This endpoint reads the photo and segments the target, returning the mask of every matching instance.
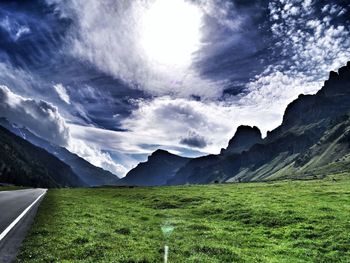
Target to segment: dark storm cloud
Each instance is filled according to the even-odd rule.
[[[269,62],[268,49],[270,45],[270,33],[265,22],[267,14],[267,1],[220,1],[224,3],[230,2],[229,9],[224,20],[230,23],[224,23],[216,17],[209,14],[205,16],[205,29],[203,38],[203,42],[207,44],[203,47],[199,53],[199,58],[196,65],[204,77],[214,79],[225,79],[225,93],[232,94],[236,94],[242,91],[241,87],[247,83],[249,79],[262,72],[264,68]]]
[[[70,21],[57,18],[52,9],[48,8],[43,1],[2,1],[0,4],[0,33],[2,37],[0,43],[0,48],[3,58],[8,60],[11,64],[29,69],[39,65],[50,63],[58,57],[58,52],[62,45],[66,30],[69,28]]]
[[[206,139],[204,137],[197,134],[193,132],[186,137],[180,140],[180,144],[181,144],[196,148],[205,148],[207,145]]]
[[[69,52],[69,40],[67,34],[75,22],[63,16],[56,10],[55,5],[48,5],[41,1],[26,1],[19,3],[12,1],[1,1],[0,6],[0,34],[1,38],[0,45],[0,62],[4,63],[0,75],[1,84],[7,85],[16,91],[28,96],[42,98],[59,106],[61,110],[71,116],[75,122],[95,125],[109,129],[120,129],[119,124],[122,119],[127,117],[134,108],[132,100],[147,97],[142,91],[130,88],[119,80],[99,71],[94,67],[77,59],[73,58]],[[62,84],[70,96],[72,102],[70,106],[60,99],[54,88],[57,84]],[[24,28],[28,28],[27,32],[22,32]]]

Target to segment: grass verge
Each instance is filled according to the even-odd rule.
[[[6,186],[0,185],[0,192],[3,191],[19,190],[21,190],[25,189],[24,187],[12,186]]]

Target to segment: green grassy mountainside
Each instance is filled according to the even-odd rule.
[[[350,225],[349,221],[350,205],[350,173],[326,176],[323,180],[291,181],[292,180],[262,183],[221,184],[166,187],[129,188],[57,189],[49,190],[39,209],[34,225],[26,239],[18,256],[17,262],[97,262],[146,263],[163,262],[163,248],[166,243],[169,247],[169,262],[185,263],[190,262],[212,263],[237,262],[273,262],[284,263],[313,262],[322,263],[350,261]],[[162,229],[168,234],[164,236]]]

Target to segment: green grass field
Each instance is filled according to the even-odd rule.
[[[62,189],[49,191],[39,210],[35,223],[18,256],[17,262],[162,262],[163,247],[165,243],[169,245],[169,262],[328,262],[350,262],[350,175],[343,174],[313,181],[286,181],[282,182],[149,188]],[[164,237],[161,227],[175,228],[170,236]]]

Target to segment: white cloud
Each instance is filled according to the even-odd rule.
[[[34,98],[37,100],[42,100],[57,106],[60,111],[60,115],[66,120],[70,121],[70,122],[85,123],[85,121],[92,122],[89,118],[83,105],[74,101],[74,103],[67,104],[62,100],[51,82],[51,83],[30,71],[20,68],[16,68],[8,63],[0,63],[0,85],[11,87],[11,91],[16,94],[19,94],[26,98]],[[87,85],[83,85],[74,90],[74,95],[78,97],[77,101],[81,101],[83,103],[88,100],[94,99],[98,100],[101,96],[101,92]],[[66,92],[68,97],[65,97],[63,92],[62,94],[64,99],[68,99],[70,102],[70,94]]]
[[[33,75],[24,70],[19,68],[15,68],[7,64],[0,62],[0,85],[4,85],[10,87],[14,87],[13,91],[14,91],[19,94],[23,94],[28,95],[27,93],[29,92],[33,92],[34,89],[32,84],[34,83],[38,83],[38,80],[33,77]]]
[[[343,14],[345,13],[345,9],[344,9],[341,7],[335,4],[333,4],[330,8],[329,13],[332,15],[338,15],[338,16]]]
[[[51,104],[41,100],[37,101],[29,98],[25,98],[14,93],[6,86],[0,86],[0,116],[8,119],[14,122],[25,126],[37,135],[49,141],[61,146],[67,146],[69,138],[69,131],[64,120],[59,113],[57,108]]]
[[[65,87],[62,84],[58,83],[59,84],[55,84],[53,87],[57,93],[61,100],[68,104],[70,104],[70,98]]]
[[[276,123],[280,124],[276,120],[281,120],[284,112],[288,104],[297,98],[301,94],[312,94],[318,91],[322,86],[322,82],[314,81],[301,73],[295,75],[291,75],[278,71],[274,71],[269,73],[263,74],[247,85],[249,93],[240,100],[243,105],[259,105],[258,108],[263,107],[269,108],[269,112],[270,118],[276,118],[275,124]],[[260,118],[264,118],[267,116],[262,114]],[[267,132],[264,128],[263,132]],[[272,127],[273,128],[278,127],[276,126]]]
[[[350,60],[350,35],[349,28],[342,25],[336,25],[331,23],[334,17],[326,15],[320,17],[315,14],[315,2],[310,0],[302,2],[291,0],[274,0],[269,3],[271,27],[272,32],[277,44],[282,50],[282,54],[285,58],[271,65],[262,73],[256,76],[254,80],[247,85],[249,93],[245,99],[252,98],[255,103],[262,103],[258,101],[269,101],[274,104],[281,104],[277,109],[281,115],[287,103],[301,93],[307,94],[315,92],[322,87],[323,81],[328,78],[329,71],[336,70]],[[327,5],[322,8],[323,13],[334,13],[336,8],[339,12],[341,8],[335,5]],[[289,12],[294,9],[304,8],[303,12]],[[276,17],[284,18],[277,21]]]
[[[147,59],[140,46],[138,26],[141,17],[152,1],[128,1],[124,0],[111,4],[111,0],[99,1],[73,1],[64,6],[60,1],[50,0],[49,4],[56,3],[65,17],[72,17],[76,22],[77,26],[71,36],[72,54],[96,65],[99,69],[123,80],[135,87],[143,89],[157,96],[169,95],[186,98],[191,95],[198,95],[205,98],[212,98],[222,95],[223,83],[213,82],[204,79],[192,68],[168,68],[160,70],[154,69]],[[265,79],[269,73],[278,71],[289,77],[304,77],[305,86],[315,86],[325,79],[329,71],[337,68],[346,62],[350,57],[350,39],[348,29],[343,26],[331,25],[331,17],[318,18],[315,14],[315,1],[309,0],[302,1],[288,0],[275,0],[270,2],[269,7],[274,37],[278,40],[277,46],[282,47],[283,51],[281,55],[290,56],[289,61],[281,61],[274,65],[274,70],[267,70],[255,77],[258,82],[260,77]],[[245,20],[243,15],[238,14],[233,3],[229,1],[196,1],[206,15],[213,17],[222,24],[233,30],[237,30]],[[338,5],[330,4],[321,9],[325,13],[343,12]],[[248,85],[250,89],[254,86],[255,79],[252,84]],[[308,76],[314,76],[313,80]],[[303,92],[304,88],[298,91]]]
[[[176,147],[187,147],[181,142],[192,133],[207,143],[201,150],[206,153],[218,153],[221,147],[225,147],[238,125],[244,124],[258,126],[265,135],[268,130],[274,129],[281,123],[284,111],[288,104],[295,99],[302,93],[307,94],[315,93],[320,89],[327,78],[330,70],[336,70],[350,59],[350,36],[348,28],[341,25],[331,25],[332,18],[328,16],[320,17],[315,17],[314,1],[298,1],[285,0],[273,2],[269,5],[273,32],[276,41],[282,49],[282,54],[287,57],[266,68],[264,72],[256,76],[247,86],[247,93],[230,102],[196,101],[183,98],[165,97],[159,97],[151,101],[139,101],[137,110],[133,111],[130,117],[122,122],[123,127],[127,132],[110,134],[111,141],[106,142],[106,147],[139,153],[149,152],[158,148],[172,149]],[[152,149],[148,146],[153,144],[157,144]],[[277,21],[276,17],[283,18]]]
[[[283,54],[290,57],[285,61],[281,61],[272,67],[276,68],[281,65],[285,68],[284,73],[289,76],[293,76],[300,77],[300,72],[308,77],[312,76],[315,81],[325,80],[330,70],[335,70],[346,63],[350,58],[350,34],[349,29],[343,25],[332,24],[331,22],[334,17],[330,16],[319,17],[315,12],[315,1],[304,1],[303,5],[305,5],[309,8],[304,12],[300,12],[297,16],[285,15],[284,20],[276,21],[272,18],[275,14],[283,13],[284,6],[289,6],[289,9],[293,7],[299,7],[299,2],[291,0],[282,0],[284,1],[275,0],[270,3],[269,7],[273,31],[275,39],[280,41],[280,45],[283,49]],[[341,7],[334,5],[327,5],[321,10],[324,12],[334,9],[341,11]],[[306,80],[306,84],[310,81]]]
[[[102,152],[98,146],[89,144],[89,142],[75,139],[71,135],[70,128],[55,106],[45,101],[28,98],[23,97],[14,93],[6,86],[0,85],[0,117],[5,117],[10,121],[25,127],[38,136],[56,145],[65,147],[95,165],[103,168],[119,176],[125,175],[126,170],[122,165],[115,163],[109,154],[105,152]]]
[[[17,31],[15,37],[16,42],[22,35],[27,34],[31,32],[29,28],[25,26],[20,26]]]
[[[69,36],[73,55],[95,65],[101,70],[125,81],[134,86],[159,96],[150,101],[142,100],[137,101],[137,107],[128,118],[121,121],[122,128],[127,132],[118,132],[70,124],[65,125],[69,133],[68,148],[94,164],[121,175],[135,164],[131,157],[123,166],[116,163],[106,151],[118,152],[122,155],[139,154],[148,154],[159,147],[181,153],[187,150],[192,150],[193,142],[197,143],[203,153],[218,153],[222,147],[226,147],[229,140],[233,135],[237,127],[242,124],[258,126],[265,133],[281,124],[284,108],[301,93],[315,93],[322,85],[322,81],[326,79],[329,71],[337,69],[350,59],[350,44],[349,29],[341,25],[331,24],[335,16],[343,13],[332,11],[332,5],[323,8],[323,18],[315,16],[315,1],[309,0],[302,1],[290,0],[271,1],[269,6],[273,35],[277,43],[277,47],[282,49],[281,57],[286,57],[270,66],[261,74],[257,75],[247,86],[248,93],[226,102],[205,100],[197,101],[189,99],[189,95],[198,95],[209,98],[220,96],[222,92],[222,87],[201,78],[194,68],[166,68],[160,72],[152,67],[135,40],[138,34],[137,27],[138,19],[149,1],[126,1],[86,1],[78,0],[67,3],[54,0],[46,0],[53,4],[57,2],[61,16],[73,18],[76,26]],[[213,1],[199,1],[204,12],[232,30],[237,30],[242,24],[243,18],[237,14],[237,20],[228,19],[229,11],[234,9],[232,3],[227,6],[218,5]],[[70,100],[64,87],[59,84],[54,88],[62,100],[69,104]],[[83,97],[94,97],[94,90],[87,87],[76,92]],[[10,79],[17,78],[15,73]]]
[[[225,114],[225,109],[211,102],[205,103],[184,99],[173,99],[169,97],[164,97],[149,101],[140,101],[137,110],[133,112],[131,116],[121,122],[123,128],[129,130],[129,134],[133,134],[142,140],[138,144],[159,144],[165,147],[170,148],[175,146],[179,147],[183,147],[181,142],[183,138],[189,134],[194,132],[199,136],[205,138],[207,142],[207,146],[201,150],[208,152],[217,152],[221,145],[225,144],[227,140],[227,136],[230,130],[234,128],[232,123],[227,122]],[[225,134],[224,138],[221,136]]]
[[[245,22],[245,18],[243,14],[238,12],[233,1],[211,0],[199,0],[199,5],[205,13],[208,16],[213,18],[220,24],[228,28],[233,31],[237,31],[237,30],[241,29],[242,24]],[[234,17],[234,19],[231,18]]]
[[[1,27],[6,30],[14,42],[20,39],[23,35],[28,34],[31,32],[30,28],[24,25],[21,25],[16,22],[10,20],[8,16],[7,16],[1,20],[0,23],[0,27]]]
[[[116,151],[126,154],[148,154],[160,148],[183,154],[184,152],[193,150],[193,145],[184,142],[184,138],[196,139],[196,142],[202,154],[211,153],[219,153],[221,148],[226,147],[230,138],[234,135],[236,128],[240,125],[250,125],[260,127],[264,133],[276,127],[281,123],[282,117],[278,111],[283,110],[287,105],[286,98],[276,98],[274,105],[266,98],[262,100],[263,95],[256,94],[255,96],[245,97],[233,103],[228,104],[224,102],[211,102],[207,101],[203,102],[179,98],[175,99],[167,96],[157,98],[151,101],[139,101],[137,109],[133,112],[129,118],[125,119],[121,123],[126,132],[109,131],[92,127],[85,127],[74,125],[70,125],[72,137],[93,143],[108,151]],[[287,99],[294,98],[292,93]],[[200,138],[201,145],[198,144]],[[259,99],[260,103],[256,103]]]
[[[90,143],[86,141],[71,138],[69,146],[68,145],[68,150],[78,155],[97,167],[101,167],[106,170],[111,172],[119,177],[123,177],[128,171],[123,165],[117,163],[111,158],[110,154],[105,152],[101,151],[99,147]]]

